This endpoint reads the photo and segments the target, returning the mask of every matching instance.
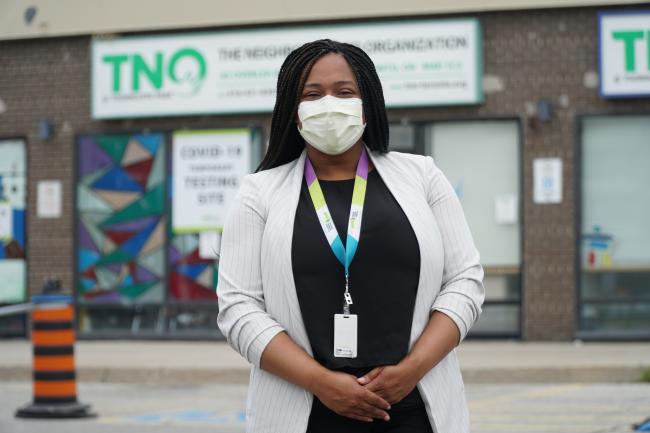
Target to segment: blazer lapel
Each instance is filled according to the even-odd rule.
[[[280,238],[283,243],[282,248],[277,249],[281,262],[282,290],[285,295],[288,309],[288,317],[291,327],[291,335],[295,342],[313,356],[312,350],[301,313],[293,273],[291,251],[293,235],[294,222],[304,174],[304,163],[307,151],[303,150],[287,177],[286,188],[287,199],[283,201],[281,232]]]

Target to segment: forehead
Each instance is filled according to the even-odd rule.
[[[306,83],[307,84],[316,82],[320,84],[324,84],[329,82],[346,81],[351,81],[356,83],[356,78],[352,69],[348,62],[341,54],[335,53],[329,53],[317,60],[313,65],[307,78]]]

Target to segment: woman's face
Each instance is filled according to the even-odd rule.
[[[322,57],[315,62],[305,82],[301,97],[301,101],[318,99],[326,95],[330,95],[341,98],[359,98],[361,97],[354,73],[346,60],[342,55],[335,53],[331,53]]]
[[[347,61],[341,54],[334,53],[330,53],[320,58],[314,63],[306,80],[300,97],[300,101],[308,101],[320,99],[324,96],[329,95],[341,98],[361,98],[361,94],[353,71]],[[299,127],[303,127],[298,119],[297,120]]]

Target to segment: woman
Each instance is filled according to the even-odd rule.
[[[462,379],[455,349],[479,316],[484,298],[483,270],[459,201],[447,179],[430,157],[388,151],[388,126],[381,85],[371,58],[354,45],[319,39],[291,52],[280,69],[268,151],[256,173],[246,176],[224,224],[217,292],[219,299],[218,325],[232,347],[253,364],[247,402],[247,431],[284,433],[353,432],[469,432],[469,419]]]

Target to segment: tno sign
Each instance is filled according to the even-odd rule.
[[[185,107],[188,112],[199,111],[204,94],[213,94],[206,89],[213,74],[204,47],[180,38],[173,38],[163,44],[158,42],[158,38],[133,37],[132,39],[94,40],[92,44],[91,114],[93,118],[130,117],[141,117],[145,115],[168,114],[168,105]]]
[[[605,97],[629,97],[650,96],[650,11],[603,13],[599,15],[600,83],[601,95]]]
[[[150,90],[162,90],[164,85],[188,83],[193,93],[197,91],[206,73],[206,62],[201,53],[192,48],[184,48],[174,52],[166,58],[164,52],[160,51],[155,52],[152,59],[147,59],[139,53],[127,54],[114,54],[102,56],[103,63],[111,69],[112,83],[111,87],[114,94],[125,93],[138,94],[143,88],[142,83],[146,81]],[[130,81],[129,88],[125,90],[124,81]]]

